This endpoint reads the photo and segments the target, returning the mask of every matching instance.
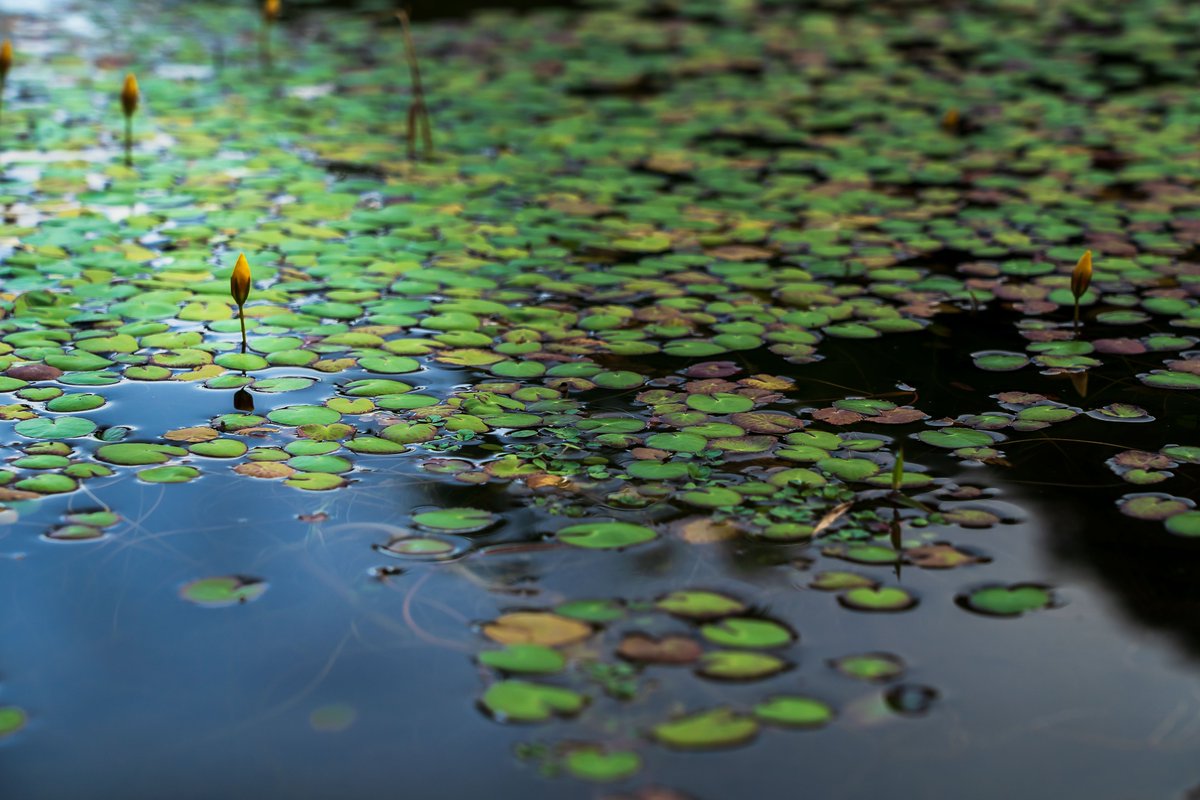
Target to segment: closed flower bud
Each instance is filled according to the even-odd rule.
[[[279,17],[281,10],[281,0],[264,0],[263,7],[263,17],[268,22],[273,22]]]
[[[0,81],[5,80],[11,67],[13,59],[13,50],[11,42],[6,39],[0,44]]]
[[[251,276],[249,266],[244,254],[240,253],[230,279],[230,292],[233,299],[240,309],[245,304],[250,290]]]
[[[127,117],[132,115],[137,109],[139,103],[140,95],[138,84],[134,75],[130,72],[125,78],[120,97],[124,113]]]
[[[1090,284],[1092,273],[1092,255],[1089,249],[1079,259],[1072,273],[1071,282],[1071,291],[1073,295],[1077,300],[1082,297],[1087,290]]]

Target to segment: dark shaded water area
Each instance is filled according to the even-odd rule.
[[[1195,147],[1181,131],[1200,116],[1188,93],[1200,67],[1186,48],[1174,64],[1146,54],[1145,41],[1181,48],[1189,7],[1031,10],[970,3],[956,14],[898,6],[624,2],[574,9],[414,25],[438,147],[412,163],[405,155],[411,94],[397,28],[369,3],[293,5],[264,37],[256,8],[110,6],[8,20],[20,55],[6,96],[0,246],[0,796],[27,799],[479,797],[680,799],[759,797],[1183,798],[1200,783],[1200,514],[1200,371]],[[145,89],[132,168],[123,167],[114,90],[132,69]],[[238,252],[252,265],[245,350],[228,290]],[[1088,285],[1076,291],[1086,248]]]
[[[1036,434],[1010,450],[1012,467],[960,466],[931,452],[909,456],[961,484],[988,488],[978,503],[1005,521],[993,529],[953,533],[953,542],[989,553],[994,562],[974,568],[986,582],[1042,581],[1056,587],[1062,607],[1020,620],[972,617],[948,601],[963,586],[963,572],[904,568],[903,584],[922,598],[922,606],[899,616],[852,616],[806,585],[811,575],[786,564],[811,547],[663,541],[627,555],[561,550],[483,554],[453,565],[407,565],[405,574],[379,578],[379,569],[398,565],[375,551],[410,514],[441,505],[509,509],[502,527],[483,543],[536,541],[556,523],[548,515],[517,508],[506,492],[431,484],[414,470],[368,459],[354,488],[314,499],[290,489],[207,478],[185,486],[148,487],[129,481],[105,488],[103,499],[128,517],[104,541],[80,546],[36,539],[62,512],[95,508],[95,499],[45,500],[6,535],[5,621],[5,690],[36,711],[29,728],[3,750],[5,784],[15,797],[159,797],[166,786],[174,796],[357,796],[400,784],[416,796],[592,796],[595,790],[539,775],[512,755],[522,742],[591,736],[630,741],[675,704],[753,703],[764,694],[804,689],[838,705],[839,723],[819,732],[769,732],[745,749],[719,755],[650,753],[642,775],[700,797],[736,797],[751,780],[765,796],[784,796],[795,779],[834,797],[873,797],[884,784],[911,797],[939,797],[962,785],[979,797],[1086,793],[1100,797],[1173,796],[1188,787],[1200,728],[1200,699],[1195,686],[1197,549],[1164,540],[1155,523],[1113,518],[1110,508],[1122,491],[1101,460],[1141,428],[1081,419],[1060,435],[1095,440],[1095,445],[1040,443]],[[515,608],[540,608],[579,598],[650,598],[695,585],[749,598],[801,632],[788,673],[750,685],[697,683],[670,667],[648,667],[638,701],[597,700],[595,722],[550,724],[549,730],[496,726],[471,701],[482,685],[473,625]],[[830,349],[828,360],[799,370],[812,397],[884,394],[898,382],[923,388],[920,405],[935,414],[984,398],[1008,382],[974,373],[965,385],[962,343],[1003,338],[1011,319],[965,313],[946,319],[938,332],[903,336],[885,345],[851,343]],[[901,654],[908,678],[938,690],[929,713],[907,720],[883,708],[880,689],[834,673],[827,660],[865,650]],[[230,394],[188,387],[131,386],[113,394],[114,420],[136,405],[148,426],[165,407],[175,423],[222,412]],[[177,602],[178,587],[201,574],[269,575],[270,593],[229,620],[223,613]],[[354,725],[340,734],[313,730],[312,712],[333,705],[354,708]],[[1043,390],[1071,397],[1070,383],[1047,379]],[[329,515],[316,525],[300,516]]]

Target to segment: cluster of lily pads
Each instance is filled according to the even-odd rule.
[[[1199,66],[1184,33],[1199,11],[1171,1],[1099,9],[1069,1],[1055,12],[1106,29],[1101,40],[1038,14],[916,12],[902,4],[781,2],[664,4],[626,0],[589,11],[483,15],[468,23],[416,25],[427,98],[438,133],[437,155],[412,163],[403,152],[407,103],[396,29],[352,15],[292,31],[269,76],[250,58],[210,64],[231,27],[257,30],[250,12],[188,10],[197,36],[162,39],[149,18],[87,51],[123,69],[136,51],[144,103],[135,169],[121,165],[105,116],[86,61],[54,46],[45,68],[14,71],[8,83],[23,88],[6,109],[5,219],[0,227],[0,414],[12,454],[0,475],[0,502],[15,505],[86,489],[101,500],[123,475],[156,485],[206,480],[278,481],[296,491],[349,492],[409,461],[468,500],[411,515],[412,529],[375,544],[380,555],[433,567],[490,549],[505,519],[468,499],[484,483],[542,514],[533,538],[593,552],[735,543],[772,548],[772,569],[804,572],[804,588],[836,594],[828,611],[901,612],[930,600],[901,585],[900,568],[985,570],[990,556],[960,536],[1002,524],[983,489],[938,477],[940,455],[1003,468],[1007,441],[1038,438],[1049,425],[1154,421],[1143,397],[1200,389],[1197,180],[1200,170],[1191,139],[1200,108],[1190,88]],[[795,630],[732,596],[693,587],[649,602],[573,600],[553,608],[514,608],[481,628],[479,662],[490,671],[479,705],[496,720],[525,723],[585,714],[595,692],[634,698],[644,671],[675,663],[710,681],[784,680]],[[960,372],[1012,373],[995,409],[934,419],[910,390],[831,400],[804,375],[837,341],[937,334],[943,319],[969,315],[995,327],[996,348],[956,354]],[[767,685],[757,701],[665,714],[640,730],[648,740],[683,750],[746,743],[766,727],[819,727],[835,721],[831,703]],[[636,744],[597,741],[527,745],[525,757],[584,779],[625,779],[642,764]],[[207,398],[207,411],[161,431],[113,415],[108,390],[150,387]],[[938,692],[904,681],[898,655],[837,657],[838,672],[888,685],[872,695],[898,714],[920,713]],[[1062,602],[1050,585],[967,582],[951,601],[974,613],[1012,618]],[[1195,445],[1172,442],[1155,451],[1123,450],[1109,464],[1124,481],[1155,485],[1200,457]],[[1200,514],[1185,496],[1129,494],[1118,509],[1181,536],[1200,536]],[[185,601],[231,607],[264,597],[270,576],[199,576],[179,589]],[[107,537],[122,508],[66,514],[45,538],[79,543]],[[1084,410],[1089,372],[1149,392]],[[228,294],[234,252],[247,252],[254,289],[244,307]],[[1091,285],[1076,299],[1070,272],[1085,247],[1095,253]],[[0,737],[24,725],[24,715],[0,708]],[[1071,378],[1076,401],[1043,388],[1057,376]]]

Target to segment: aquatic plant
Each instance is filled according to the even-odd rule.
[[[132,167],[132,120],[140,101],[140,93],[137,79],[133,73],[127,73],[123,83],[120,98],[125,121],[124,147],[125,151],[125,166]]]
[[[1079,259],[1071,274],[1071,292],[1074,299],[1074,327],[1078,330],[1081,299],[1089,287],[1092,276],[1092,252],[1088,249]]]
[[[433,151],[430,117],[425,98],[418,59],[411,35],[409,13],[405,10],[398,10],[395,15],[401,24],[405,48],[405,54],[410,71],[412,98],[407,115],[407,151],[409,160],[415,160],[415,147],[418,123],[420,128],[425,157],[429,158]]]
[[[4,39],[0,44],[0,117],[2,117],[5,90],[7,85],[7,78],[13,62],[13,48],[10,39]]]
[[[230,278],[230,294],[237,306],[242,339],[242,353],[247,352],[247,339],[244,310],[244,306],[249,294],[251,279],[249,266],[244,253],[240,253]]]
[[[272,66],[271,41],[271,30],[281,14],[282,6],[282,0],[263,0],[262,9],[262,25],[260,31],[260,60],[264,70],[270,70]]]

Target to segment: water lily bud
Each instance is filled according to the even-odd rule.
[[[136,110],[139,104],[140,94],[138,84],[135,76],[130,72],[125,78],[121,93],[121,102],[124,113],[127,117],[132,115]]]
[[[263,7],[263,17],[268,22],[273,22],[279,17],[282,5],[281,0],[264,0]]]
[[[250,290],[251,276],[249,266],[244,253],[240,253],[230,279],[230,294],[240,309],[245,304]]]
[[[1091,251],[1087,250],[1079,259],[1072,273],[1071,282],[1071,291],[1074,297],[1078,300],[1086,292],[1090,284],[1092,273],[1092,258]]]
[[[11,42],[6,39],[0,45],[0,81],[5,80],[12,64],[13,58],[13,50]]]

